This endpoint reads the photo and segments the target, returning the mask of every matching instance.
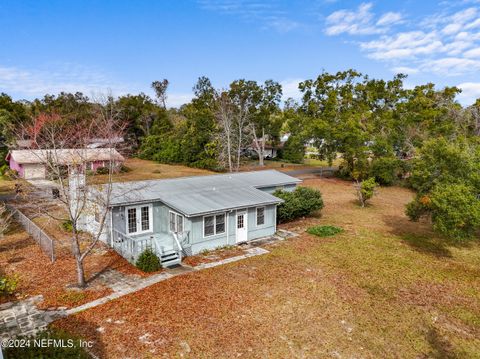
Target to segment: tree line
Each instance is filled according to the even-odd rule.
[[[443,208],[439,196],[460,196],[468,203],[480,193],[480,181],[476,180],[479,149],[478,138],[480,131],[480,99],[468,106],[462,106],[455,100],[460,91],[457,87],[436,88],[432,82],[407,89],[404,83],[406,75],[399,74],[388,80],[371,78],[354,70],[348,70],[335,73],[322,72],[318,77],[299,82],[300,99],[282,101],[282,86],[270,79],[262,83],[243,79],[235,80],[227,88],[215,88],[207,77],[200,77],[193,87],[194,97],[190,102],[178,108],[167,108],[169,80],[156,81],[151,84],[155,94],[153,98],[143,93],[115,98],[107,96],[101,103],[80,93],[61,93],[57,96],[49,95],[30,101],[14,101],[6,94],[0,94],[0,148],[2,162],[8,145],[14,141],[15,129],[27,123],[35,123],[42,114],[55,115],[73,123],[93,116],[102,108],[108,107],[125,126],[124,136],[127,151],[132,155],[165,163],[175,163],[221,171],[238,171],[247,148],[251,148],[262,167],[264,150],[267,145],[279,146],[281,134],[288,134],[288,140],[282,144],[279,157],[286,161],[301,163],[304,159],[307,145],[315,149],[313,156],[331,163],[340,162],[338,176],[361,181],[371,178],[383,185],[389,185],[406,178],[409,184],[419,194],[408,208],[407,213],[414,221],[426,215],[437,221],[453,208]],[[460,214],[459,220],[434,225],[441,232],[456,237],[473,234],[480,225],[480,208],[477,216],[472,216],[478,202],[473,200],[474,208],[470,208],[470,218]],[[466,176],[466,167],[475,174]]]

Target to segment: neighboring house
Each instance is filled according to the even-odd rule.
[[[124,138],[122,137],[116,137],[112,138],[92,138],[87,141],[88,143],[87,148],[107,148],[112,146],[113,145],[117,145],[124,142]]]
[[[282,149],[283,147],[283,143],[278,144],[280,145],[275,145],[267,143],[264,147],[263,155],[264,159],[272,159],[277,157],[278,153],[278,151]],[[253,144],[246,148],[243,152],[243,154],[250,157],[254,157],[258,158],[258,154],[255,149],[254,145]]]
[[[85,169],[94,171],[100,167],[108,166],[109,162],[113,161],[116,167],[123,163],[124,159],[114,148],[100,148],[98,149],[59,149],[55,150],[47,149],[35,149],[13,150],[9,151],[6,158],[11,169],[17,171],[19,176],[26,179],[43,179],[48,178],[48,161],[55,161],[60,165],[68,167],[71,166],[85,165]]]
[[[183,255],[190,255],[228,245],[232,245],[271,235],[276,232],[276,207],[283,201],[271,194],[280,188],[291,192],[301,180],[273,170],[169,179],[116,183],[112,184],[109,208],[96,208],[84,217],[83,230],[96,234],[99,228],[98,213],[107,213],[107,220],[101,239],[131,261],[135,261],[140,253],[148,246],[154,249],[164,265],[171,265],[179,263]],[[106,192],[107,186],[101,190],[95,189],[90,198],[102,198],[102,191]],[[104,199],[95,203],[105,203]]]

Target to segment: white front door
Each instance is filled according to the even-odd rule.
[[[238,243],[245,242],[248,240],[247,233],[248,228],[247,217],[247,212],[237,212],[236,219],[236,242]]]

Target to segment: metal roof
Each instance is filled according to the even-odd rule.
[[[47,162],[49,159],[60,164],[65,164],[80,163],[88,161],[104,161],[113,160],[122,161],[125,159],[113,148],[97,148],[93,149],[85,148],[83,149],[35,149],[15,150],[11,150],[7,156],[7,161],[11,158],[16,162],[20,164],[34,164]]]
[[[144,202],[160,201],[187,216],[193,216],[230,209],[281,203],[282,200],[257,188],[261,188],[279,186],[299,183],[301,180],[274,170],[265,171],[243,172],[239,173],[178,178],[174,179],[140,181],[117,183],[112,184],[112,192],[111,205],[116,206]]]

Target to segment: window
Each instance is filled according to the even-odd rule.
[[[177,213],[173,212],[170,211],[169,220],[169,227],[171,232],[180,233],[178,232],[183,232],[184,228],[184,217],[181,215]]]
[[[152,205],[142,205],[144,206],[133,207],[129,207],[126,209],[127,225],[127,234],[139,234],[152,231]]]
[[[150,220],[149,211],[150,213],[149,207],[145,206],[143,207],[141,207],[141,230],[144,231],[148,231],[150,227]]]
[[[225,214],[220,214],[222,215],[216,215],[215,218],[216,223],[215,226],[216,234],[224,233],[225,231]]]
[[[222,214],[207,216],[204,217],[204,237],[220,234],[225,233],[225,215],[223,212]]]
[[[257,226],[260,226],[265,224],[265,207],[259,207],[257,208],[256,209],[256,222]]]
[[[237,228],[239,229],[243,229],[244,227],[244,215],[242,214],[237,216]]]
[[[133,233],[137,232],[137,223],[136,208],[130,208],[127,210],[128,226],[128,233]]]
[[[207,216],[205,217],[204,218],[204,236],[211,236],[215,234],[215,226],[214,224],[215,220],[215,216]]]

